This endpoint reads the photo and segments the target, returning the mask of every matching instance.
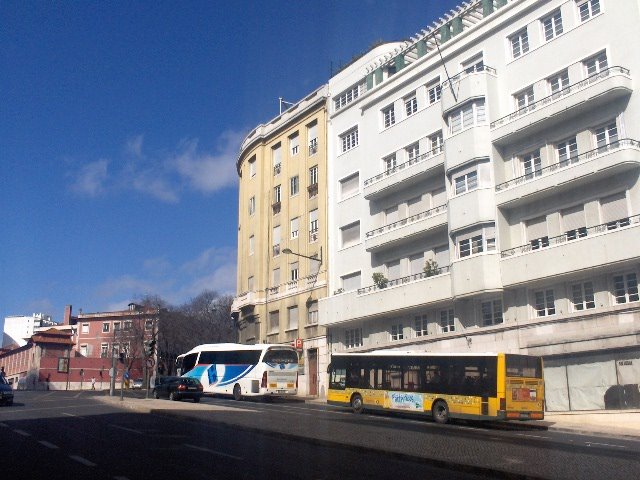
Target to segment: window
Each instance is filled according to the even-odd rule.
[[[547,224],[546,217],[545,215],[528,220],[526,223],[526,234],[532,250],[543,248],[549,246],[549,240],[547,230]]]
[[[529,51],[529,47],[528,36],[526,28],[509,37],[510,38],[511,50],[512,54],[512,58],[517,58]]]
[[[299,234],[299,219],[300,218],[296,217],[290,220],[290,229],[291,239],[293,239],[298,238]]]
[[[318,322],[318,301],[313,301],[309,304],[308,308],[307,317],[307,325],[316,325]]]
[[[517,110],[526,110],[527,106],[534,104],[534,93],[533,86],[531,86],[526,89],[514,95]]]
[[[102,326],[102,333],[109,333],[110,329],[110,324],[108,322],[104,322]]]
[[[297,175],[290,178],[290,196],[294,196],[298,194],[299,192],[299,175],[298,177]]]
[[[335,110],[339,110],[359,97],[363,93],[367,90],[364,83],[360,83],[350,88],[338,95],[334,102]]]
[[[309,169],[309,185],[317,185],[318,183],[318,166],[316,165]]]
[[[484,70],[484,66],[482,53],[481,53],[461,63],[462,69],[466,74],[477,72],[481,72]]]
[[[272,156],[274,168],[274,175],[276,175],[280,174],[281,170],[281,144],[279,143],[273,147],[272,148]]]
[[[359,192],[359,172],[355,173],[341,180],[340,181],[340,198],[343,199],[353,196]]]
[[[317,129],[317,120],[307,126],[307,133],[309,152],[310,156],[316,153],[318,148]]]
[[[540,149],[525,155],[521,158],[522,168],[524,174],[527,180],[540,176],[542,174],[542,170],[540,154]]]
[[[280,277],[280,268],[274,268],[272,272],[272,284],[273,286],[277,286],[280,285],[281,280]]]
[[[580,284],[575,284],[571,286],[572,298],[572,303],[574,311],[578,311],[595,308],[594,291],[592,282],[588,281]]]
[[[310,241],[316,241],[318,237],[318,232],[319,228],[318,223],[318,211],[319,210],[315,209],[310,211],[309,217],[310,221],[309,226],[310,237]]]
[[[384,128],[387,128],[395,124],[395,118],[394,105],[392,105],[382,110],[383,122]]]
[[[599,152],[603,152],[607,150],[607,146],[613,146],[610,144],[617,144],[618,139],[616,122],[613,122],[609,124],[596,129],[594,133],[595,137],[596,146]]]
[[[570,163],[574,163],[578,161],[578,153],[577,146],[576,137],[572,137],[561,142],[556,145],[556,150],[560,167],[566,166]]]
[[[548,83],[551,95],[560,92],[565,89],[569,87],[569,80],[568,71],[566,69],[548,78]]]
[[[281,232],[280,225],[273,227],[273,256],[277,256],[280,254]]]
[[[562,17],[559,9],[550,15],[542,19],[542,23],[545,39],[547,41],[551,40],[563,32]]]
[[[349,329],[345,331],[345,346],[347,349],[359,347],[363,345],[362,340],[362,329],[357,328],[355,329]]]
[[[469,191],[474,190],[478,187],[477,171],[474,170],[459,176],[454,179],[455,189],[455,194],[458,195]]]
[[[607,69],[608,65],[607,57],[606,52],[602,52],[598,54],[583,61],[587,77],[601,72],[602,71]]]
[[[407,117],[412,115],[417,112],[418,107],[417,100],[415,94],[410,97],[404,100],[405,104],[405,109],[406,115]]]
[[[88,356],[88,345],[85,344],[80,346],[80,354],[85,357]]]
[[[396,205],[385,210],[385,225],[389,225],[396,222],[400,219],[399,214],[398,206]]]
[[[499,300],[487,301],[481,303],[481,309],[482,313],[483,325],[486,326],[494,325],[503,323],[502,300],[498,299]]]
[[[249,243],[248,247],[249,251],[249,255],[253,255],[255,250],[255,236],[253,235],[252,234],[249,238]]]
[[[535,303],[535,308],[537,317],[542,317],[546,316],[555,315],[555,308],[554,291],[551,289],[547,289],[549,290],[538,291],[534,293]]]
[[[288,307],[288,328],[286,329],[291,330],[298,329],[298,306],[291,306],[293,307]]]
[[[290,154],[293,156],[297,155],[299,151],[299,136],[297,132],[296,133],[289,137]]]
[[[420,155],[419,146],[418,142],[413,144],[405,148],[405,150],[406,156],[408,161],[412,161],[417,159]]]
[[[124,328],[126,331],[130,331],[132,328],[132,321],[130,320],[126,320],[124,323]]]
[[[396,325],[392,325],[391,328],[391,333],[390,337],[391,341],[396,341],[401,340],[404,338],[403,331],[403,326],[402,324],[398,324]]]
[[[115,322],[113,323],[114,331],[118,331],[120,330],[120,326],[121,326],[120,322]]]
[[[402,271],[400,258],[395,260],[391,261],[385,263],[385,265],[388,279],[393,280],[398,279],[402,277]]]
[[[145,320],[145,330],[152,330],[153,328],[154,321],[150,319],[146,319],[148,320]]]
[[[483,249],[482,235],[477,235],[468,239],[461,240],[459,243],[459,257],[461,258],[469,256],[475,254],[482,253]]]
[[[438,78],[430,82],[426,85],[429,100],[429,104],[433,104],[441,99],[441,90],[440,79]]]
[[[290,281],[297,281],[299,277],[299,263],[296,261],[290,264]]]
[[[424,315],[419,315],[414,317],[414,329],[416,337],[420,337],[428,335],[427,326],[427,314],[422,314]]]
[[[396,155],[395,153],[393,154],[388,156],[384,158],[383,159],[383,165],[384,171],[388,172],[395,168],[397,165]]]
[[[256,174],[256,158],[254,155],[249,161],[249,171],[250,177],[254,177]]]
[[[346,226],[345,226],[340,229],[341,233],[341,247],[346,248],[359,243],[360,239],[360,222],[358,221]]]
[[[274,211],[274,215],[275,214],[280,212],[279,204],[280,206],[281,198],[281,185],[274,186],[273,193]],[[278,208],[275,207],[277,206]]]
[[[454,134],[462,130],[473,126],[477,124],[481,124],[485,122],[485,104],[484,99],[481,99],[470,102],[449,114],[449,123],[450,133]]]
[[[341,277],[343,291],[351,291],[359,289],[361,286],[361,273],[359,270],[358,272],[352,273]]]
[[[358,128],[356,127],[341,135],[340,134],[341,152],[343,153],[348,151],[354,148],[358,145]]]
[[[271,311],[273,312],[269,312],[269,333],[277,333],[279,330],[279,311]]]
[[[81,329],[81,333],[89,333],[89,323],[82,323]]]
[[[442,130],[428,137],[429,143],[429,147],[432,155],[438,154],[438,153],[442,152],[443,148],[443,137]]]
[[[628,211],[626,197],[626,192],[624,191],[600,199],[601,218],[601,222],[607,226],[607,230],[610,230],[629,225]]]
[[[255,213],[256,207],[256,203],[255,196],[253,196],[249,199],[248,208],[249,215],[253,215]]]
[[[582,22],[583,22],[596,15],[600,13],[600,7],[599,0],[586,0],[584,1],[578,2],[577,6],[580,14],[580,18]]]
[[[455,332],[455,328],[454,309],[449,309],[440,311],[440,326],[442,333]]]
[[[462,258],[482,253],[486,251],[494,251],[496,247],[495,242],[495,228],[492,223],[491,225],[488,224],[483,227],[475,227],[462,232],[456,235],[456,243],[458,247],[458,258]]]
[[[566,233],[566,240],[574,240],[578,238],[587,236],[586,221],[584,211],[584,206],[581,204],[573,207],[561,210],[561,218],[563,227]]]
[[[620,304],[639,301],[638,286],[636,273],[629,273],[627,274],[616,275],[613,277],[614,287],[614,294],[616,304]]]
[[[109,356],[108,348],[108,344],[106,343],[102,343],[101,346],[100,354],[101,358],[108,358]]]

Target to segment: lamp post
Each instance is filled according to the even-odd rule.
[[[319,262],[319,265],[322,265],[323,260],[322,253],[322,247],[320,247],[320,253],[319,258],[305,255],[295,252],[288,248],[282,249],[282,253],[286,254],[290,254],[304,258],[317,261]]]

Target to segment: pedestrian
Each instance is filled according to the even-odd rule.
[[[92,376],[91,381],[91,389],[94,390],[95,390],[95,383],[96,381],[95,376]]]
[[[50,372],[47,376],[46,381],[46,390],[50,390],[50,375],[51,377]]]
[[[4,378],[6,377],[6,374],[4,366],[3,366],[1,367],[0,368],[0,376]]]

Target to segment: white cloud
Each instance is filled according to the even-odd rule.
[[[89,163],[83,166],[76,174],[71,176],[75,179],[70,187],[73,192],[93,197],[100,195],[105,191],[105,184],[108,179],[108,168],[109,160],[102,159],[97,161]]]

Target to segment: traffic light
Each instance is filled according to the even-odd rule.
[[[155,351],[156,340],[152,340],[150,341],[146,341],[145,344],[145,354],[147,357],[151,357],[154,355]]]
[[[122,351],[120,354],[119,352],[119,359],[120,363],[125,363],[125,355]]]

